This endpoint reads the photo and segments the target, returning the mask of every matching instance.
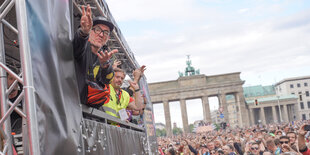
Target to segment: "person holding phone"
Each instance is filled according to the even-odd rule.
[[[298,144],[299,152],[303,154],[304,155],[310,155],[310,150],[307,148],[305,140],[305,136],[310,129],[310,125],[307,125],[305,124],[301,126],[298,132],[298,138],[297,136]]]

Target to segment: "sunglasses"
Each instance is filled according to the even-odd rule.
[[[287,144],[290,142],[288,141],[280,141],[281,144],[285,144],[283,143]]]
[[[251,147],[252,150],[258,150],[260,148],[256,147]]]

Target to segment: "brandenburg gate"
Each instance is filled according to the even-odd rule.
[[[249,126],[249,119],[248,110],[245,103],[242,86],[245,82],[240,79],[240,72],[232,73],[217,75],[210,76],[200,75],[196,75],[179,77],[178,80],[153,83],[149,83],[149,88],[150,92],[151,100],[153,104],[163,103],[166,125],[167,136],[171,136],[172,134],[169,101],[180,101],[181,113],[182,115],[183,129],[185,133],[189,133],[188,119],[187,115],[186,100],[189,99],[201,98],[202,102],[203,114],[203,119],[207,122],[211,122],[211,116],[208,98],[209,97],[217,96],[219,100],[219,106],[223,108],[224,120],[229,123],[228,109],[227,111],[226,95],[234,95],[237,109],[239,124],[240,127]]]
[[[199,73],[199,70],[195,70],[191,65],[191,61],[188,54],[188,58],[186,62],[187,66],[185,70],[185,76],[183,76],[183,73],[179,72],[180,77],[176,80],[153,83],[149,83],[149,88],[152,104],[163,103],[166,125],[167,136],[172,136],[171,120],[170,113],[169,101],[179,101],[180,103],[183,126],[183,129],[185,133],[189,132],[188,118],[187,114],[186,101],[188,99],[194,99],[199,98],[202,100],[203,118],[204,122],[211,122],[211,116],[209,103],[208,98],[210,97],[217,96],[219,100],[219,106],[223,108],[224,119],[228,124],[230,120],[229,118],[227,104],[226,99],[226,95],[233,95],[235,99],[235,102],[238,115],[238,122],[240,127],[249,126],[249,119],[248,108],[245,102],[242,85],[246,82],[240,79],[240,72],[208,76]]]

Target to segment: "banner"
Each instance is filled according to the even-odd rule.
[[[68,0],[26,0],[29,40],[31,56],[35,92],[35,96],[37,111],[37,116],[39,136],[39,142],[41,154],[49,155],[64,154],[82,154],[82,152],[78,152],[78,146],[82,145],[80,125],[82,122],[82,112],[80,106],[73,59],[72,42],[72,1]],[[23,137],[27,137],[27,133],[25,131]],[[28,144],[28,139],[26,138],[23,140]]]

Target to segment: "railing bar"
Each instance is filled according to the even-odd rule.
[[[0,12],[2,12],[5,7],[6,7],[10,0],[8,0],[4,1],[5,2],[1,5],[0,9]]]
[[[18,83],[19,81],[22,85],[24,83],[22,79],[16,74],[12,71],[4,64],[1,62],[0,63],[0,67],[1,67],[5,70],[17,80],[18,80]]]
[[[2,23],[5,25],[11,30],[18,35],[18,30],[8,22],[4,19],[2,19]]]
[[[25,118],[27,117],[26,114],[23,113],[23,112],[20,108],[16,107],[13,109],[21,116]],[[13,106],[13,102],[12,104],[9,100],[8,102],[10,106]]]
[[[24,95],[24,93],[23,91],[15,101],[13,105],[12,105],[1,119],[0,122],[0,126],[2,126],[4,122],[7,118],[12,112],[14,109],[19,103]]]
[[[2,22],[2,20],[8,13],[12,8],[14,6],[15,2],[15,0],[12,0],[0,15],[0,19]]]
[[[82,14],[82,12],[81,8],[79,8],[77,3],[75,2],[77,1],[73,1],[74,6],[78,9],[79,13]]]

